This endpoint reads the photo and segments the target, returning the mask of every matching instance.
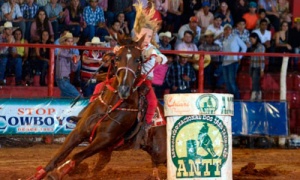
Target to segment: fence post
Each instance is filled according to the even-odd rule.
[[[48,73],[48,97],[53,97],[54,93],[53,94],[54,84],[54,56],[55,58],[54,53],[54,48],[50,48],[50,59]]]
[[[199,70],[198,75],[198,93],[203,93],[204,89],[204,54],[200,54],[199,59],[199,68],[198,72]]]

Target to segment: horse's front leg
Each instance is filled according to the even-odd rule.
[[[75,128],[67,137],[65,141],[61,147],[56,154],[47,165],[45,168],[41,168],[31,177],[27,179],[30,180],[40,180],[44,178],[46,176],[48,172],[52,171],[53,169],[57,167],[58,163],[62,162],[70,153],[76,146],[84,140],[84,136],[78,132],[78,128]]]
[[[56,180],[60,180],[78,165],[85,159],[103,150],[108,147],[109,147],[115,143],[115,139],[112,137],[114,136],[109,133],[103,133],[97,132],[100,134],[97,134],[95,138],[90,145],[80,152],[73,155],[71,159],[67,161],[50,174],[49,175],[49,179]]]

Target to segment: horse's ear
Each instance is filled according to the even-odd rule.
[[[145,34],[137,41],[138,47],[142,47],[142,43],[143,43],[146,36],[146,34]]]
[[[104,62],[110,62],[116,55],[114,53],[110,52],[111,53],[107,53],[103,55],[102,60]]]

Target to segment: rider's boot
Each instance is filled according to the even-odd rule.
[[[37,168],[37,172],[32,176],[27,179],[28,180],[41,180],[42,179],[46,176],[47,172],[45,170],[45,168],[44,170],[41,166]]]

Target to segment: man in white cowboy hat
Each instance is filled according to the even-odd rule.
[[[18,58],[17,55],[17,49],[14,47],[1,46],[0,49],[0,85],[4,85],[4,81],[7,64],[12,65],[15,67],[15,71],[16,85],[21,85],[22,77],[22,58]],[[4,23],[4,26],[1,26],[2,32],[2,34],[0,36],[0,43],[13,43],[16,41],[15,40],[12,34],[13,30],[13,26],[11,22],[7,21],[8,22]]]
[[[193,54],[179,54],[179,60],[178,62],[174,62],[169,68],[166,75],[166,81],[168,85],[170,88],[170,92],[173,93],[191,93],[191,83],[196,81],[196,75],[194,69],[190,63],[188,61],[192,58]]]
[[[106,47],[115,47],[117,44],[117,42],[115,38],[113,38],[110,34],[109,36],[105,36],[104,38],[106,42]]]
[[[214,74],[215,70],[222,67],[221,65],[222,63],[220,60],[220,59],[219,55],[211,55],[211,60],[210,64],[206,67],[204,71],[205,77],[204,81],[206,85],[214,89],[216,85],[214,77]],[[219,45],[214,42],[215,33],[210,30],[206,30],[204,34],[203,33],[204,39],[204,43],[202,43],[199,47],[199,51],[219,52],[221,49]]]
[[[96,72],[100,66],[104,63],[103,66],[107,68],[109,64],[107,64],[102,61],[102,57],[104,53],[103,51],[99,50],[85,50],[83,53],[82,63],[81,72],[81,88],[83,92],[83,97],[88,97],[92,95],[94,90],[97,83],[97,82],[96,78],[92,78]],[[89,47],[104,47],[106,46],[105,42],[101,42],[100,38],[98,37],[93,37],[91,41],[86,43],[85,45]],[[87,82],[90,81],[89,83]]]
[[[76,88],[71,84],[70,79],[70,74],[72,71],[76,71],[78,67],[80,59],[80,56],[71,49],[69,48],[60,48],[57,53],[56,64],[56,81],[59,88],[61,92],[61,97],[69,97],[74,98],[80,95],[80,94]],[[73,33],[68,32],[63,36],[59,39],[59,40],[60,45],[71,46],[75,45],[74,44],[74,38],[72,34]]]
[[[3,4],[1,8],[1,10],[3,15],[4,21],[8,21],[12,22],[13,26],[21,28],[21,29],[23,33],[23,37],[25,36],[26,26],[24,19],[23,21],[23,16],[21,11],[20,8],[20,7],[16,1],[17,0],[9,0]]]
[[[171,47],[170,41],[174,40],[173,39],[171,32],[167,31],[168,32],[161,32],[159,35],[159,41],[158,46],[159,44],[159,50],[172,50],[172,45]]]

